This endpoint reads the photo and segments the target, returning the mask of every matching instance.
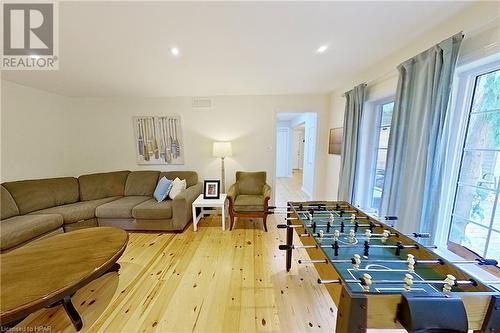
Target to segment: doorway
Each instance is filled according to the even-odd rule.
[[[297,112],[277,112],[276,123],[275,184],[275,204],[278,206],[285,206],[287,201],[304,201],[309,200],[313,197],[314,189],[315,154],[316,148],[316,113],[310,112],[299,113]]]

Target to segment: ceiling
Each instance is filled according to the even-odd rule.
[[[56,71],[2,71],[2,78],[68,96],[193,96],[248,95],[326,92],[338,87],[342,81],[362,72],[385,57],[408,44],[413,39],[465,8],[469,2],[231,2],[60,2],[60,26],[59,49],[60,69]],[[171,56],[169,49],[175,45],[180,49],[180,57]],[[328,44],[328,50],[320,55],[314,51],[323,44]]]

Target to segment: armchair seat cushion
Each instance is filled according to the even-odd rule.
[[[237,195],[234,201],[234,210],[237,212],[262,212],[264,209],[264,195]]]
[[[144,202],[143,202],[136,206],[132,210],[132,216],[136,219],[145,219],[149,220],[164,219],[172,219],[172,200],[167,200],[158,202],[154,199],[150,199]]]
[[[63,219],[61,215],[55,214],[39,214],[37,215],[24,215],[12,217],[1,221],[0,236],[0,250],[3,251],[10,248],[31,240],[53,231],[59,228],[63,225]]]
[[[148,196],[127,196],[111,202],[101,205],[96,208],[96,217],[101,218],[109,218],[113,219],[122,218],[132,218],[132,208],[152,198]]]
[[[32,214],[58,214],[62,215],[65,224],[70,224],[85,220],[91,219],[95,217],[95,213],[96,207],[121,198],[122,197],[108,197],[108,198],[85,201],[49,208],[31,213]]]

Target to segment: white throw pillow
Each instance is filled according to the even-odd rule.
[[[177,196],[184,190],[186,189],[186,180],[180,180],[179,178],[175,178],[172,184],[169,194],[170,199],[174,199]]]

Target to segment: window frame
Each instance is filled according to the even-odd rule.
[[[460,256],[471,258],[477,257],[476,253],[464,246],[456,243],[449,240],[454,212],[454,207],[459,187],[467,184],[465,184],[459,181],[465,151],[469,150],[466,146],[467,133],[472,112],[472,105],[477,77],[500,69],[500,56],[496,55],[457,68],[455,75],[455,83],[453,89],[453,93],[454,97],[450,106],[450,110],[454,110],[451,123],[454,129],[459,128],[449,140],[454,142],[454,146],[450,148],[450,155],[445,167],[445,173],[450,175],[449,179],[445,179],[443,196],[444,202],[438,219],[445,222],[437,229],[436,240],[436,244],[443,247]],[[472,222],[488,229],[488,240],[493,229],[491,222],[494,218],[494,210],[488,228],[472,220]],[[495,190],[496,197],[495,206],[497,206],[499,189]],[[487,249],[488,243],[485,243],[485,252]],[[461,216],[461,219],[469,220]]]

